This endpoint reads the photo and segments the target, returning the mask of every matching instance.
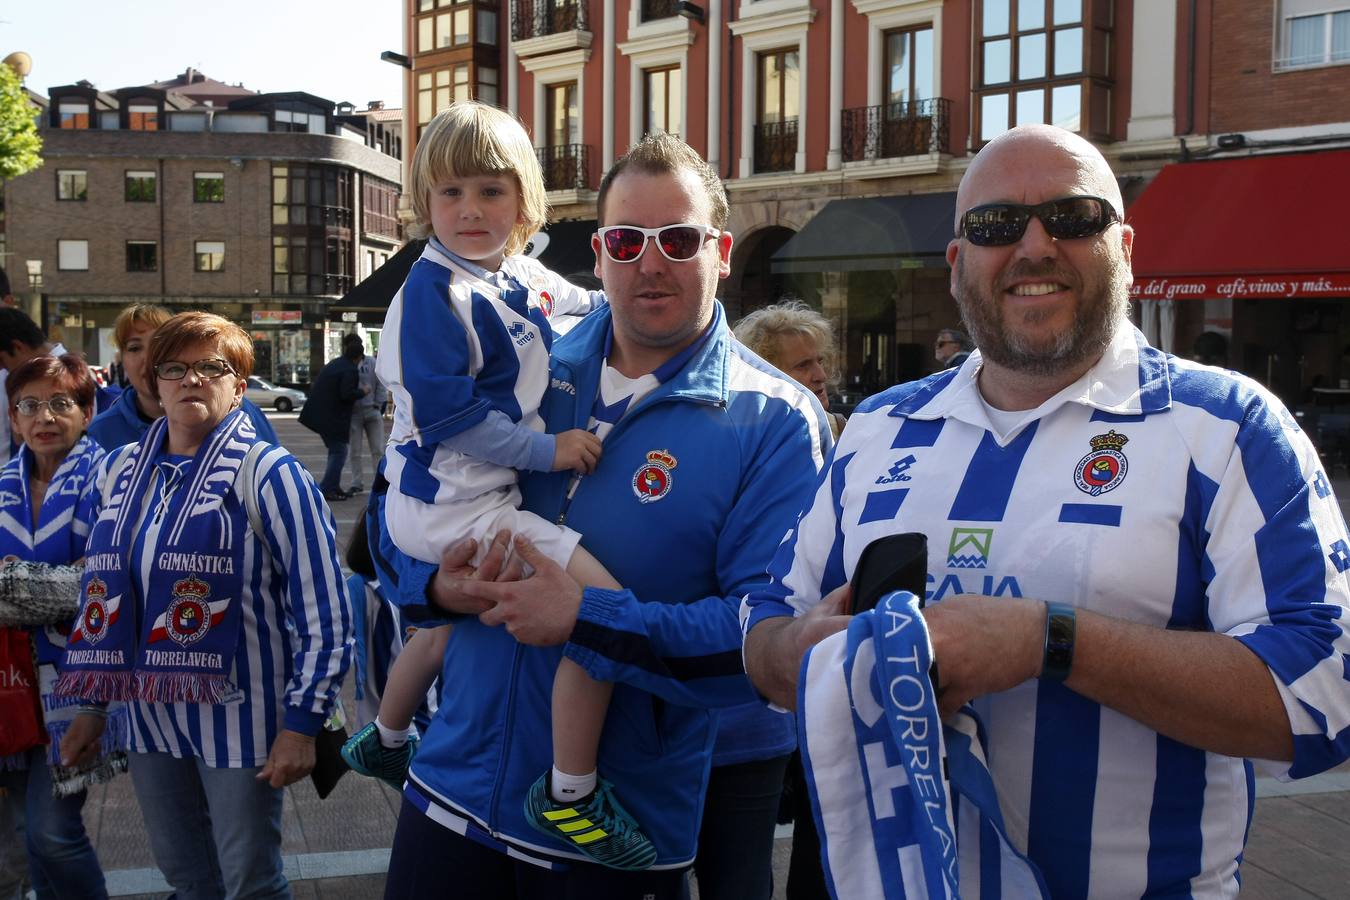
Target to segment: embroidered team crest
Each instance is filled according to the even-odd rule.
[[[632,482],[633,490],[641,503],[650,503],[661,499],[669,493],[673,480],[672,470],[677,466],[677,459],[666,450],[652,450],[646,456],[647,462],[636,471]]]
[[[174,583],[171,600],[162,618],[162,635],[183,647],[199,642],[222,617],[226,602],[208,603],[207,598],[210,593],[209,585],[194,575]],[[160,627],[152,631],[151,640],[155,640]]]
[[[83,612],[74,632],[70,635],[72,640],[83,639],[91,644],[97,644],[107,635],[109,626],[116,620],[117,608],[120,604],[120,598],[109,605],[107,597],[107,588],[105,582],[96,577],[91,577],[86,588],[86,598]]]
[[[546,317],[552,316],[555,303],[554,299],[548,291],[538,291],[539,307]]]
[[[1128,468],[1128,461],[1121,451],[1129,440],[1127,436],[1111,430],[1104,434],[1095,436],[1089,439],[1092,450],[1077,462],[1074,475],[1076,486],[1082,491],[1094,497],[1115,489],[1125,478]]]

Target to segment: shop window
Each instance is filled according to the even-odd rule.
[[[58,240],[58,269],[62,271],[89,271],[88,240]]]
[[[57,170],[57,199],[61,201],[87,201],[87,170]]]
[[[157,272],[157,243],[153,241],[126,241],[126,272]]]
[[[124,197],[127,202],[155,202],[157,178],[155,171],[140,171],[128,170],[125,174],[125,182]]]
[[[224,201],[224,174],[217,172],[199,172],[194,174],[194,202],[203,203],[218,203]]]

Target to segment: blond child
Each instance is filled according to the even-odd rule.
[[[377,373],[394,400],[394,423],[383,466],[389,489],[384,516],[392,540],[407,556],[435,564],[446,549],[464,538],[478,538],[478,563],[490,544],[485,538],[505,529],[527,537],[583,587],[619,588],[608,572],[579,545],[580,534],[521,510],[516,470],[592,472],[601,454],[601,439],[583,428],[547,435],[537,411],[549,378],[550,317],[585,313],[603,301],[603,294],[582,291],[520,252],[527,238],[545,223],[546,205],[542,175],[529,136],[510,114],[483,104],[463,101],[435,116],[418,142],[411,170],[410,190],[418,227],[430,232],[428,246],[392,302],[386,319]],[[592,680],[579,665],[564,657],[554,680],[551,723],[554,764],[529,793],[526,814],[532,825],[604,865],[626,869],[647,868],[657,852],[596,773],[598,744],[613,685]],[[354,769],[400,784],[415,750],[407,738],[412,716],[441,667],[449,636],[449,626],[418,631],[392,669],[377,719],[350,740],[343,753]],[[549,822],[570,812],[607,825],[603,839],[579,842]]]

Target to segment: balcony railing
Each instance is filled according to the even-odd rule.
[[[754,126],[754,171],[757,173],[791,171],[795,169],[798,143],[798,119],[793,117],[777,122],[761,123]]]
[[[842,147],[843,161],[850,162],[947,152],[949,144],[949,126],[951,101],[942,97],[843,110]]]
[[[641,0],[641,21],[650,21],[674,17],[679,13],[679,0]]]
[[[519,41],[573,31],[589,31],[586,4],[581,0],[518,0],[512,0],[512,41]]]
[[[579,144],[566,144],[536,148],[536,152],[542,171],[546,190],[585,190],[589,188],[589,145]]]

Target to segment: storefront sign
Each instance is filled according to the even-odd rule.
[[[341,322],[358,322],[358,313],[354,311],[341,312]]]
[[[259,325],[290,324],[299,324],[302,320],[302,312],[298,310],[253,310],[252,315],[252,324]]]
[[[1137,277],[1131,292],[1132,299],[1141,300],[1216,299],[1233,299],[1350,298],[1350,273],[1315,274],[1181,277]]]

